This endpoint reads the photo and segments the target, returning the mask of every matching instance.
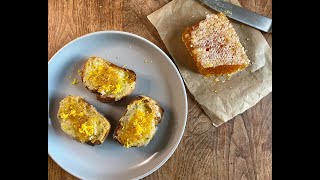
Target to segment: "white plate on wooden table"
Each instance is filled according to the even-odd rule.
[[[52,57],[48,64],[48,153],[55,162],[65,170],[76,177],[83,179],[140,179],[152,173],[164,164],[170,157],[177,147],[182,137],[185,128],[187,117],[187,100],[185,87],[182,79],[176,67],[164,52],[151,42],[141,37],[130,33],[118,31],[103,31],[88,34],[74,40],[65,46]],[[78,73],[86,59],[91,56],[97,56],[106,59],[119,66],[124,66],[135,71],[137,75],[137,83],[134,92],[128,97],[118,102],[110,104],[100,102],[96,100],[96,96],[88,91],[81,82]],[[61,130],[59,121],[57,118],[57,113],[60,101],[67,95],[77,95],[82,97],[110,120],[112,127],[108,137],[103,144],[94,146],[79,143],[68,136]],[[146,147],[134,148],[124,148],[112,138],[113,130],[118,121],[125,111],[128,103],[136,96],[141,94],[146,95],[151,97],[160,103],[164,110],[164,117],[158,127],[158,131],[152,141]],[[80,82],[75,85],[70,84],[74,78],[78,79]]]

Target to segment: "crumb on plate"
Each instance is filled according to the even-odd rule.
[[[75,78],[74,80],[73,78],[72,85],[77,85],[75,84],[79,83],[78,79]]]

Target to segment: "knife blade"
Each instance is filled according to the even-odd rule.
[[[248,10],[241,7],[228,2],[226,2],[222,0],[200,0],[200,3],[201,2],[210,8],[216,11],[224,13],[224,14],[230,18],[253,27],[257,29],[261,30],[265,32],[271,32],[272,30],[272,19],[269,18]]]

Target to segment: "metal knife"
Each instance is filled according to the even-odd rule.
[[[236,20],[243,23],[265,32],[271,32],[272,30],[272,19],[269,18],[258,14],[238,6],[228,2],[226,2],[222,0],[200,0],[201,2],[209,7],[214,10],[220,12],[222,12],[227,16],[232,19]]]

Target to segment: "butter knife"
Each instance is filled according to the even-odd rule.
[[[210,8],[216,11],[224,13],[224,14],[230,18],[238,21],[265,32],[272,32],[272,19],[269,18],[258,14],[238,6],[228,2],[226,2],[222,0],[200,0],[200,2],[201,2]]]

